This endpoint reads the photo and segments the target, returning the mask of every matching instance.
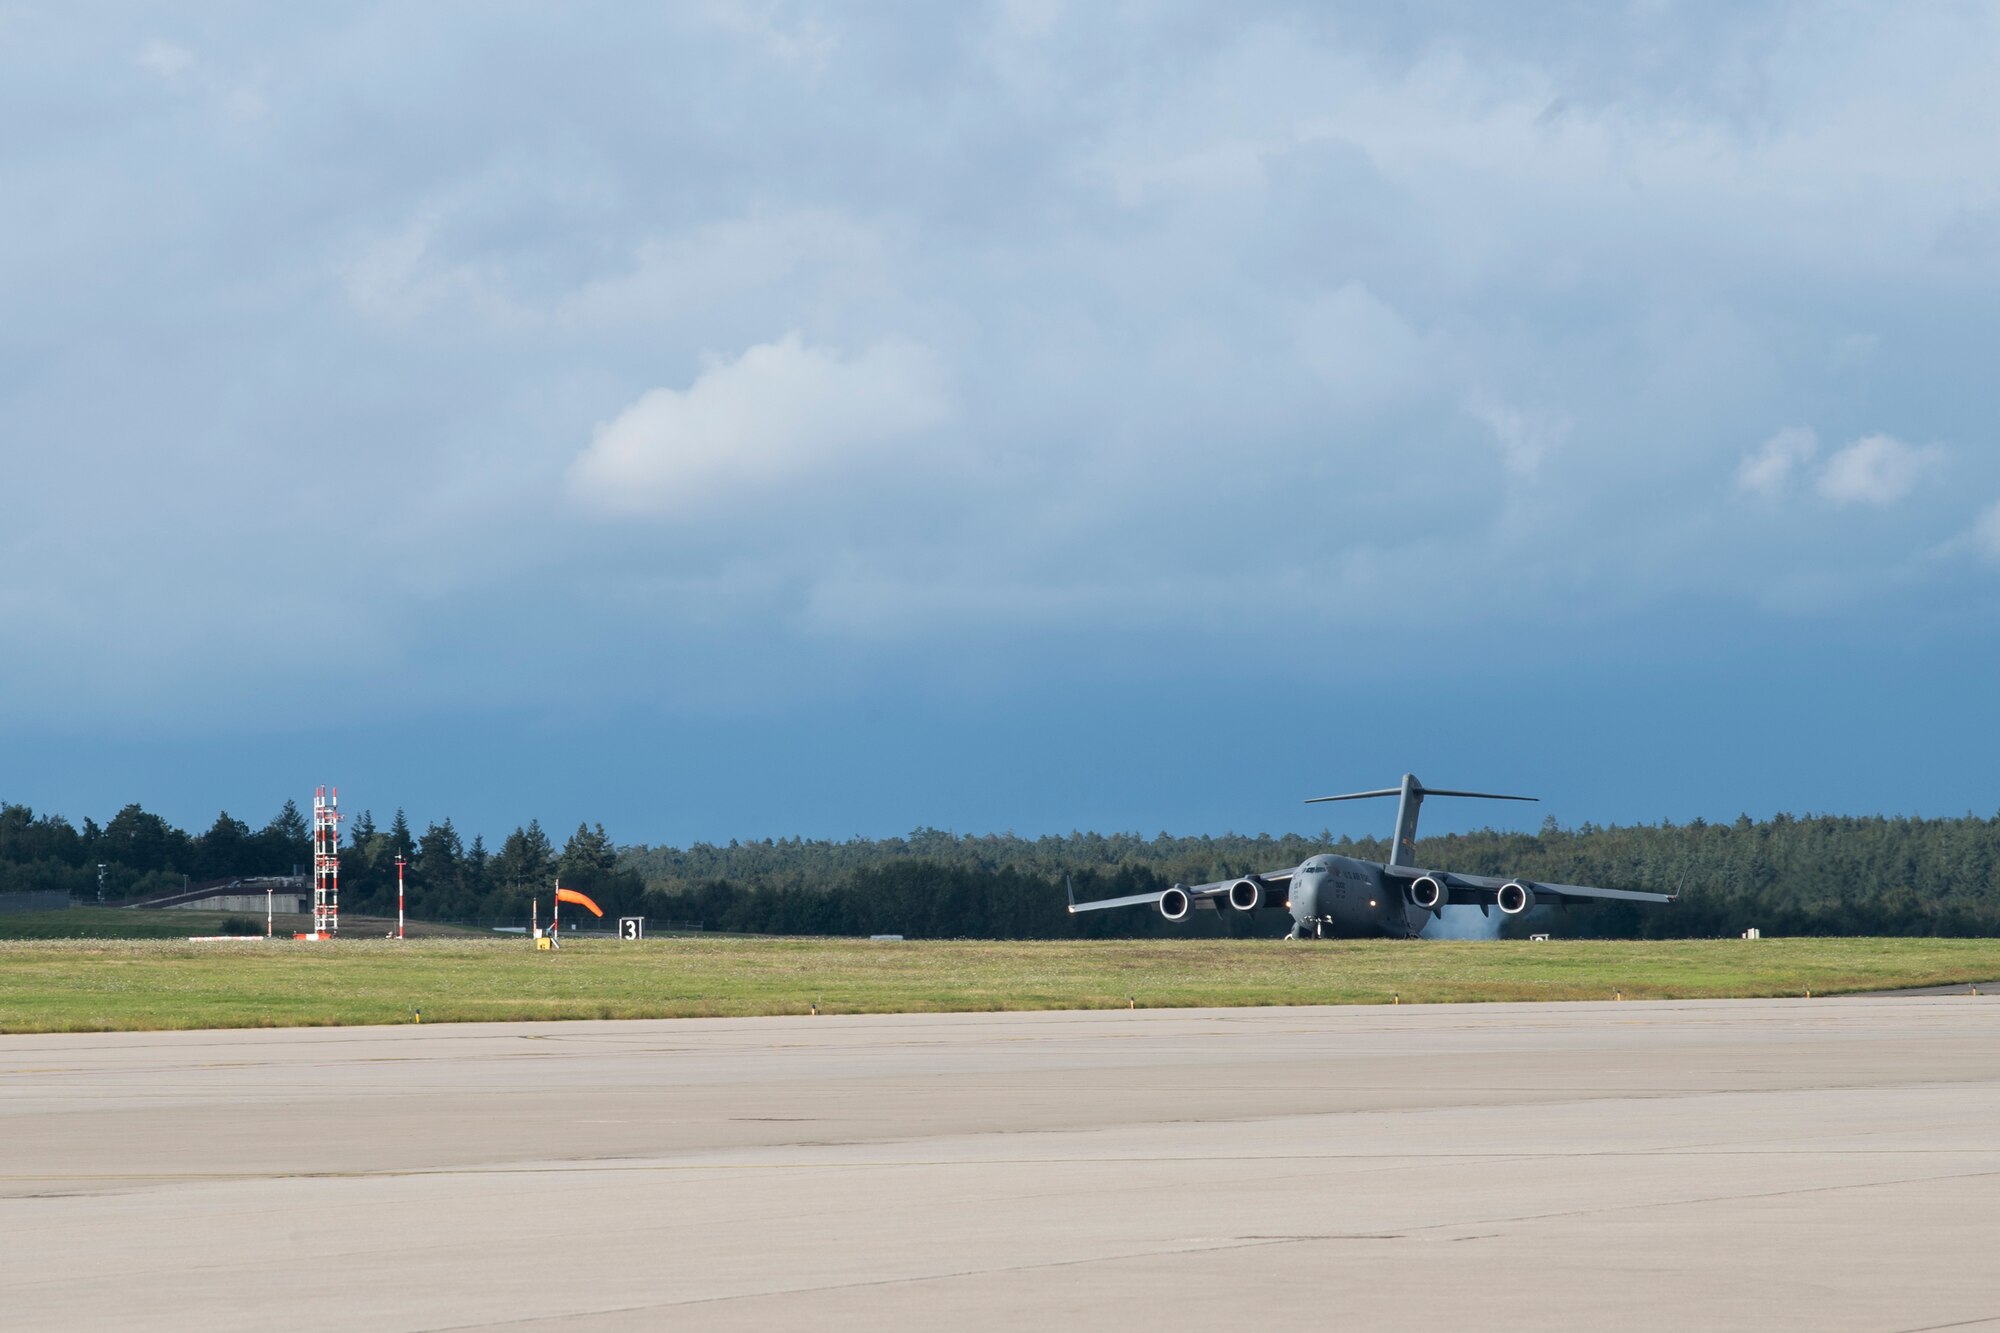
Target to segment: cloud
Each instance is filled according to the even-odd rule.
[[[137,63],[152,74],[170,82],[178,79],[192,70],[196,62],[193,53],[181,45],[162,39],[152,39],[142,48],[136,58]]]
[[[1977,265],[2000,214],[1965,186],[2000,104],[1988,57],[2000,18],[1971,8],[1575,6],[1534,17],[1491,5],[1195,8],[1021,3],[839,11],[759,0],[740,6],[633,7],[581,26],[542,6],[499,7],[477,32],[442,8],[272,6],[187,30],[60,5],[0,40],[10,102],[39,137],[0,166],[0,186],[39,205],[0,217],[0,455],[21,494],[92,501],[28,505],[0,548],[0,717],[35,714],[60,695],[83,715],[172,670],[234,707],[217,668],[295,641],[272,572],[328,547],[381,635],[483,643],[486,606],[529,585],[588,590],[686,646],[686,676],[735,680],[738,660],[685,633],[693,607],[719,638],[737,625],[820,640],[824,623],[897,627],[898,662],[949,662],[966,624],[1009,627],[996,669],[1031,661],[1096,616],[1109,652],[1148,634],[1288,644],[1338,660],[1340,624],[1544,641],[1530,629],[1699,604],[1717,625],[1765,588],[1824,583],[1823,607],[1917,609],[1944,590],[1887,598],[1871,569],[1934,578],[1935,515],[1909,502],[1939,454],[1893,444],[1826,459],[1872,426],[1836,415],[1852,403],[1916,439],[1977,440],[1989,411],[1980,354],[2000,323]],[[604,512],[679,515],[813,497],[815,522],[603,523]],[[1953,447],[1959,534],[2000,490],[2000,451]],[[244,562],[237,535],[167,522],[190,511],[270,516],[273,560]],[[1737,490],[1814,502],[1758,523],[1715,512]],[[312,698],[323,656],[300,650],[265,676]],[[268,93],[252,126],[227,114],[236,85]],[[358,696],[405,686],[341,666]],[[60,664],[107,662],[101,689]],[[930,484],[971,460],[977,485]]]
[[[1972,529],[1971,537],[1975,548],[1990,559],[2000,561],[2000,503],[1996,503],[1985,510]]]
[[[939,359],[925,347],[905,341],[880,341],[850,359],[806,344],[796,332],[773,342],[753,346],[734,361],[711,361],[686,390],[662,388],[649,391],[600,429],[569,471],[572,492],[583,502],[612,512],[683,514],[698,506],[727,505],[880,462],[948,419],[952,406]]]
[[[403,325],[439,315],[470,315],[486,327],[517,329],[536,321],[540,313],[517,301],[497,263],[483,258],[455,258],[444,240],[449,209],[439,205],[427,206],[395,229],[370,236],[340,268],[343,292],[355,311],[387,325]]]
[[[837,49],[836,39],[812,18],[796,18],[781,12],[781,5],[763,0],[708,0],[694,12],[709,25],[755,44],[780,63],[816,70],[824,66]]]
[[[1736,484],[1739,491],[1773,499],[1786,490],[1795,471],[1809,461],[1818,451],[1818,437],[1810,427],[1789,426],[1780,430],[1754,452],[1744,457],[1737,470]]]
[[[1419,377],[1423,361],[1423,342],[1402,317],[1361,283],[1349,283],[1305,308],[1295,323],[1294,338],[1302,361],[1339,404],[1365,406],[1397,395]]]
[[[1942,458],[1942,450],[1936,446],[1913,446],[1885,434],[1875,434],[1855,441],[1832,455],[1818,478],[1818,490],[1823,497],[1837,505],[1865,504],[1883,506],[1903,498]]]
[[[628,264],[582,283],[556,303],[553,319],[559,326],[578,329],[658,322],[740,303],[746,295],[781,289],[790,280],[828,281],[839,290],[874,290],[887,263],[883,237],[837,210],[804,210],[776,215],[755,214],[711,222],[684,233],[650,236],[636,246]]]
[[[1530,481],[1538,475],[1548,453],[1565,439],[1574,424],[1565,413],[1528,411],[1488,398],[1475,398],[1471,412],[1492,431],[1500,447],[1504,467],[1511,476]]]

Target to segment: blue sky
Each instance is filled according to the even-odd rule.
[[[1543,806],[1435,808],[1432,825],[2000,809],[2000,476],[1992,349],[2000,344],[2000,20],[1987,5],[1193,5],[1024,2],[956,5],[0,5],[0,784],[0,798],[99,819],[129,799],[200,826],[221,806],[254,821],[327,781],[351,804],[484,830],[601,818],[621,842],[988,830],[1379,831],[1384,811],[1297,802],[1397,777],[1535,793]]]

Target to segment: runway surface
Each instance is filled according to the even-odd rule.
[[[2000,1329],[2000,1001],[1939,998],[797,1018],[0,1038],[0,1322],[21,1329],[702,1329],[1725,1328]]]

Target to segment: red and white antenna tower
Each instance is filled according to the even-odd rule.
[[[337,789],[321,786],[315,791],[313,820],[314,868],[313,939],[332,939],[338,930],[339,816],[337,805]]]

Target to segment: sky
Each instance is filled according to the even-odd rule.
[[[344,804],[485,833],[601,820],[620,843],[961,831],[1383,832],[1388,809],[1300,801],[1398,780],[1538,795],[1540,806],[1434,803],[1427,828],[2000,810],[2000,475],[1993,348],[2000,345],[2000,12],[1982,4],[1160,3],[46,5],[0,1],[0,798],[100,821],[131,800],[199,829],[223,808],[253,823],[331,783]]]

